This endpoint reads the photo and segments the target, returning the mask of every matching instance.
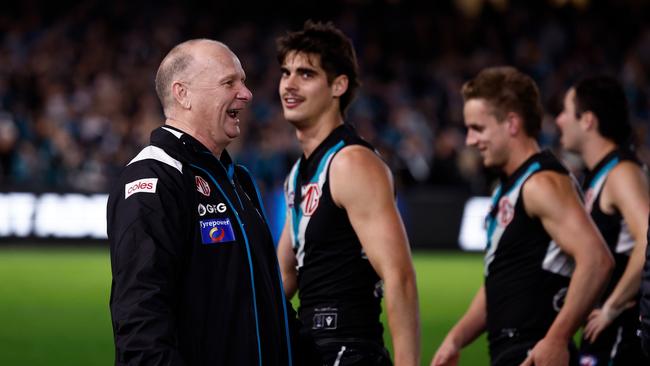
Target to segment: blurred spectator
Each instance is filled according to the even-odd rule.
[[[477,162],[476,154],[465,148],[459,88],[467,78],[486,66],[508,63],[534,76],[549,107],[546,122],[554,119],[552,106],[565,88],[583,75],[606,72],[621,79],[631,105],[642,158],[650,159],[648,120],[650,116],[650,31],[649,4],[641,1],[561,2],[478,2],[470,8],[456,8],[462,2],[440,1],[425,6],[416,2],[391,1],[379,2],[341,0],[319,5],[316,13],[300,2],[291,1],[279,8],[271,4],[253,8],[249,4],[148,2],[67,2],[52,4],[36,1],[11,5],[0,17],[0,190],[12,189],[106,191],[116,173],[139,148],[147,143],[150,131],[163,122],[162,111],[155,98],[152,78],[156,65],[173,44],[192,37],[220,38],[241,56],[254,97],[250,110],[242,118],[243,138],[233,148],[236,158],[250,166],[264,189],[272,189],[281,184],[291,163],[299,153],[290,130],[279,113],[276,85],[279,77],[273,39],[281,33],[298,27],[314,13],[341,26],[354,40],[363,73],[361,92],[349,112],[361,135],[375,145],[394,170],[400,189],[423,185],[455,187],[471,194],[487,194],[491,179]],[[554,124],[545,122],[540,143],[551,148],[558,144]],[[575,3],[586,4],[577,10]]]

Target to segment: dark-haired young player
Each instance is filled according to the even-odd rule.
[[[286,293],[290,298],[298,290],[300,301],[299,315],[304,325],[302,331],[314,338],[325,365],[390,365],[391,361],[383,343],[383,330],[379,318],[381,310],[382,284],[385,291],[387,315],[394,347],[396,365],[419,365],[419,322],[417,292],[408,241],[396,204],[392,176],[388,168],[368,143],[360,138],[352,127],[344,121],[344,113],[351,101],[358,86],[356,57],[350,40],[331,24],[307,22],[302,30],[288,34],[278,40],[278,58],[282,73],[278,87],[285,119],[293,125],[304,154],[294,165],[285,183],[285,190],[288,206],[286,223],[280,241],[278,251]]]
[[[556,120],[562,134],[561,141],[563,147],[580,155],[588,170],[583,186],[587,209],[604,238],[616,263],[612,278],[597,309],[590,314],[580,349],[581,365],[638,365],[644,362],[639,339],[636,334],[639,310],[637,300],[646,247],[646,235],[649,209],[648,184],[645,172],[635,154],[630,148],[631,132],[626,98],[622,86],[613,78],[600,76],[583,79],[567,91],[564,99],[563,110]]]

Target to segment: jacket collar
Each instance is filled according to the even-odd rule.
[[[152,131],[150,140],[152,145],[160,147],[179,158],[183,161],[193,163],[203,161],[207,161],[214,163],[215,160],[221,163],[222,166],[230,176],[233,169],[233,162],[228,152],[224,149],[219,159],[215,156],[200,142],[192,136],[177,128],[168,125],[164,125]]]

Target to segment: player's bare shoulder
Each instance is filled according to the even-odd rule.
[[[613,185],[615,186],[632,187],[639,183],[645,184],[647,187],[647,181],[648,179],[646,171],[638,164],[632,161],[622,161],[613,168],[609,174],[606,182],[605,187]],[[610,184],[606,183],[611,182]]]
[[[387,166],[375,152],[368,148],[361,145],[350,145],[341,149],[334,157],[331,164],[331,174],[341,173],[348,174],[385,174],[388,170]]]
[[[539,217],[548,215],[564,207],[568,204],[579,203],[576,189],[572,180],[569,175],[553,171],[543,171],[531,176],[524,184],[522,189],[525,211],[532,217]]]
[[[615,166],[608,175],[607,179],[604,186],[601,201],[601,209],[608,213],[621,210],[620,206],[624,206],[626,203],[631,204],[638,202],[648,202],[648,179],[647,174],[643,168],[637,163],[630,161],[622,161]]]
[[[329,174],[330,186],[332,197],[338,206],[345,206],[346,201],[355,197],[370,195],[381,195],[385,191],[392,192],[392,176],[387,166],[376,153],[366,147],[359,145],[352,145],[345,147],[334,156],[330,165]]]

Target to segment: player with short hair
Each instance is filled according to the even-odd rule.
[[[383,330],[380,319],[382,292],[385,287],[386,305],[395,354],[395,365],[415,365],[419,364],[419,326],[417,292],[408,241],[401,218],[396,206],[392,176],[388,168],[369,143],[360,138],[352,127],[344,121],[344,115],[359,85],[356,57],[350,40],[333,25],[307,21],[302,30],[289,33],[278,39],[278,58],[282,72],[279,89],[285,119],[293,125],[304,154],[293,167],[285,183],[285,192],[288,206],[286,223],[279,243],[278,252],[286,293],[290,298],[298,291],[300,302],[299,316],[304,324],[302,332],[314,338],[325,365],[390,365],[391,361],[383,343]]]
[[[465,144],[478,148],[485,166],[496,169],[501,174],[500,181],[492,196],[492,206],[486,220],[488,238],[485,257],[485,280],[464,315],[450,331],[436,353],[431,364],[436,366],[457,364],[461,349],[487,330],[492,365],[514,365],[559,366],[576,363],[577,358],[572,349],[572,337],[604,287],[613,263],[601,237],[581,204],[578,192],[569,173],[552,153],[540,150],[536,138],[540,130],[543,113],[538,88],[530,77],[511,67],[486,68],[462,87],[465,124],[468,130]]]
[[[562,111],[556,119],[562,134],[561,143],[564,148],[580,155],[588,170],[583,185],[586,207],[605,240],[616,263],[612,278],[597,309],[592,311],[586,326],[580,349],[581,365],[638,365],[644,358],[637,334],[639,309],[637,302],[646,246],[647,221],[649,212],[648,182],[644,168],[631,147],[631,128],[626,97],[622,87],[614,78],[603,76],[585,78],[568,90],[564,98]]]

